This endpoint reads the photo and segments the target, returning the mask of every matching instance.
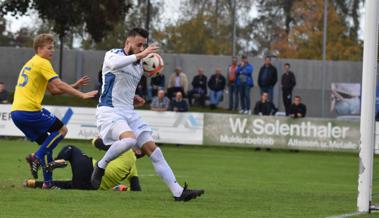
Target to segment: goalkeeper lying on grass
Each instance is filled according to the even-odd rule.
[[[62,189],[72,189],[93,190],[91,183],[91,175],[93,171],[93,166],[96,161],[91,157],[88,156],[79,149],[73,145],[66,145],[59,153],[54,162],[56,164],[51,168],[59,168],[67,165],[66,161],[70,162],[72,171],[72,181],[53,181],[55,186]],[[140,150],[130,150],[124,153],[116,159],[109,163],[99,189],[102,190],[115,189],[113,190],[124,191],[129,187],[122,182],[126,179],[127,180],[131,191],[141,191],[136,166],[136,159],[143,156]],[[41,188],[43,183],[42,181],[37,181],[33,179],[29,179],[24,182],[24,187],[37,188]],[[99,138],[93,140],[93,144],[98,148],[102,150],[107,150],[109,146],[104,145],[101,139]]]

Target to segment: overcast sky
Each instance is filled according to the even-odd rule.
[[[26,15],[18,18],[14,17],[10,15],[6,15],[5,17],[7,21],[7,31],[13,32],[17,32],[20,28],[24,27],[28,27],[32,25],[35,25],[36,22],[40,22],[40,21],[36,12],[34,11],[29,11]],[[178,19],[180,12],[179,10],[180,4],[183,0],[163,0],[164,4],[164,11],[161,16],[165,21],[174,22]],[[157,0],[152,0],[153,3]]]

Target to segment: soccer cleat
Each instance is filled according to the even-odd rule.
[[[50,182],[49,183],[45,182],[44,182],[41,188],[41,189],[50,190],[59,190],[62,189],[54,185]]]
[[[111,189],[115,191],[121,191],[119,192],[126,191],[128,190],[128,186],[126,185],[121,184],[116,186],[115,186]]]
[[[35,188],[36,184],[36,180],[34,179],[26,179],[23,183],[23,187],[28,188]]]
[[[94,167],[94,169],[91,176],[91,182],[92,186],[94,189],[98,189],[100,186],[102,178],[105,172],[105,169],[103,169],[98,166],[98,162],[97,161]]]
[[[49,162],[45,169],[48,171],[52,171],[57,168],[63,168],[67,166],[67,162],[66,161],[62,159],[57,159],[59,160],[55,160],[51,162]]]
[[[105,145],[102,140],[101,138],[97,137],[96,137],[92,139],[91,144],[96,148],[100,150],[107,151],[110,147],[110,145]]]
[[[174,197],[174,200],[177,201],[188,201],[197,197],[201,196],[205,191],[203,189],[197,190],[188,189],[188,186],[186,182],[183,189],[183,191],[180,197]]]
[[[38,170],[40,166],[40,162],[37,157],[33,154],[30,154],[25,158],[28,163],[29,163],[32,175],[34,179],[37,179],[38,177]]]

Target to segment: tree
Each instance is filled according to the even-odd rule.
[[[272,44],[272,48],[278,50],[281,56],[292,58],[321,59],[322,55],[323,13],[316,13],[323,10],[323,0],[309,0],[305,2],[297,2],[294,9],[294,18],[298,24],[293,26],[290,32],[287,36],[287,41],[285,37]],[[338,14],[334,4],[330,4],[328,11],[327,51],[327,60],[361,60],[363,49],[362,42],[356,40],[356,35],[351,36],[351,31],[349,34],[349,28],[344,21],[343,17]]]
[[[258,53],[262,53],[263,49],[267,49],[274,53],[278,53],[280,57],[287,58],[321,59],[322,55],[323,8],[323,0],[310,0],[306,1],[294,0],[269,0],[260,2],[260,7],[261,15],[252,21],[250,26],[253,30],[252,37],[256,39],[258,46]],[[346,9],[341,9],[343,5],[346,5],[351,1],[355,2],[359,0],[344,0],[344,4],[340,0],[336,0],[329,3],[328,15],[327,50],[327,59],[334,60],[360,60],[362,53],[362,42],[358,39],[355,27],[349,23],[349,16],[355,13],[341,13]],[[359,8],[350,9],[357,12]]]
[[[62,63],[63,41],[65,36],[73,33],[74,28],[82,27],[97,42],[101,40],[108,31],[112,30],[115,24],[123,20],[127,11],[130,7],[129,1],[121,0],[94,0],[90,1],[70,0],[6,0],[0,4],[0,12],[2,16],[8,13],[15,15],[22,15],[31,9],[38,11],[39,17],[45,22],[50,21],[53,25],[53,31],[58,34],[60,41],[60,66],[59,73],[62,74]]]
[[[86,34],[85,30],[82,36],[82,40],[81,44],[82,48],[89,49],[97,49],[106,50],[106,49],[119,47],[124,45],[125,40],[125,36],[128,30],[136,26],[141,27],[145,27],[146,23],[147,15],[147,1],[139,1],[135,4],[133,4],[125,15],[125,17],[122,22],[117,23],[111,31],[107,32],[105,36],[99,41],[94,40],[92,36],[87,34]],[[150,21],[151,25],[150,32],[155,31],[155,27],[159,20],[159,13],[161,9],[159,2],[156,2],[150,6]]]
[[[231,0],[213,0],[209,1],[205,0],[188,0],[181,6],[182,15],[176,23],[167,25],[162,29],[153,33],[154,38],[162,42],[162,49],[168,52],[193,53],[202,54],[232,54],[232,21],[233,7]],[[244,15],[246,18],[247,11],[251,8],[252,0],[236,0],[239,13]]]
[[[10,34],[7,30],[6,32],[6,20],[2,17],[0,17],[0,44],[3,45],[9,45],[11,42],[12,38],[11,33]]]

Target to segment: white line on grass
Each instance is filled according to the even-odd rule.
[[[353,216],[361,215],[362,214],[367,214],[363,212],[352,212],[354,213],[350,213],[337,215],[326,217],[329,218],[345,218]]]

